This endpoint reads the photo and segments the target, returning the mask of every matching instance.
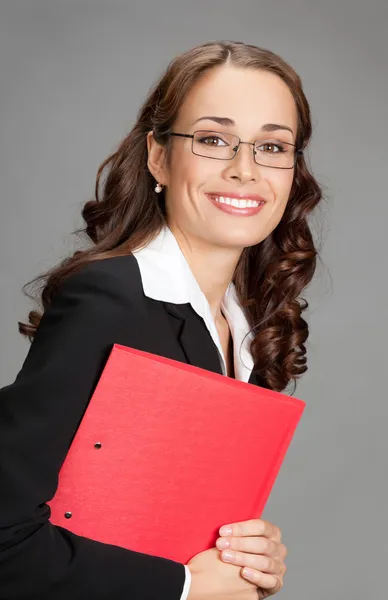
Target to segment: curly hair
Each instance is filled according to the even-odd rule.
[[[86,202],[81,213],[86,226],[79,231],[84,232],[92,243],[90,247],[76,252],[46,273],[28,283],[42,282],[40,303],[44,312],[64,280],[87,263],[129,253],[153,239],[165,224],[166,219],[164,203],[154,193],[154,180],[147,166],[147,133],[152,130],[157,141],[169,149],[170,139],[169,134],[184,99],[192,87],[206,71],[228,64],[244,68],[262,70],[274,73],[286,83],[292,94],[297,108],[298,122],[296,146],[303,151],[310,140],[312,131],[310,109],[302,87],[301,79],[290,65],[273,52],[240,42],[216,41],[197,46],[173,59],[160,79],[150,91],[138,114],[135,125],[110,156],[100,166],[97,173],[94,198]],[[261,243],[243,250],[233,278],[238,296],[254,334],[251,344],[255,372],[261,384],[280,392],[291,382],[295,382],[307,369],[306,349],[305,344],[309,334],[308,326],[302,315],[308,303],[299,296],[312,278],[316,268],[317,252],[307,219],[322,197],[322,190],[308,169],[303,153],[297,159],[292,187],[284,215],[275,230]],[[43,313],[33,310],[29,314],[29,324],[19,322],[19,331],[32,341]],[[106,168],[108,173],[102,185],[101,179]]]

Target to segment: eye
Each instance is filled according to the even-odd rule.
[[[269,154],[273,154],[282,153],[287,151],[284,145],[283,145],[279,143],[271,142],[265,142],[257,146],[257,149],[264,152]]]
[[[228,144],[225,140],[218,136],[214,135],[208,135],[206,136],[201,136],[198,140],[200,143],[211,147],[220,147],[227,146]]]

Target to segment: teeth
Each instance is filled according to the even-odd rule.
[[[215,200],[220,203],[224,203],[239,208],[244,208],[257,207],[264,203],[249,199],[240,199],[224,197],[220,196],[221,197],[215,197]]]

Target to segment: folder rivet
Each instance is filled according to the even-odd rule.
[[[72,513],[70,512],[66,512],[64,516],[66,517],[64,518],[70,519],[72,517]]]
[[[100,449],[102,446],[103,445],[99,442],[98,442],[94,444],[94,446],[96,449]]]

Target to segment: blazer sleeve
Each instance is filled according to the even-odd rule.
[[[52,499],[56,491],[59,471],[113,344],[135,345],[143,325],[136,317],[136,304],[120,278],[113,273],[89,265],[66,279],[44,314],[23,365],[14,382],[0,391],[0,599],[74,600],[97,599],[122,600],[154,600],[155,596],[167,600],[180,600],[185,580],[185,566],[177,562],[120,548],[75,535],[66,529],[50,524],[50,510],[46,502]]]

